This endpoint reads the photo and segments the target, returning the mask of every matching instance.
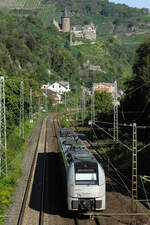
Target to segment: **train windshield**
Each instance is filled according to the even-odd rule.
[[[97,172],[93,170],[89,171],[88,170],[86,171],[83,170],[79,172],[77,171],[76,170],[75,179],[75,184],[78,185],[98,185],[98,179]]]

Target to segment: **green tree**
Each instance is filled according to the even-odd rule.
[[[135,62],[133,66],[133,74],[131,78],[125,83],[126,87],[125,96],[122,102],[122,105],[126,112],[127,111],[131,111],[132,113],[133,114],[128,114],[128,116],[126,116],[127,120],[132,121],[143,124],[147,124],[148,123],[150,118],[149,114],[150,108],[150,40],[149,40],[139,45],[141,46],[137,49],[136,54]]]
[[[100,91],[95,91],[95,97],[94,95],[95,105],[95,113],[98,118],[99,114],[109,113],[113,108],[112,102],[112,98],[111,94],[110,94],[105,91],[99,92]]]
[[[110,113],[113,109],[113,100],[111,94],[106,92],[107,91],[98,92],[100,91],[95,91],[94,94],[94,104],[95,114],[96,120],[99,119],[97,120],[101,119],[100,120],[104,119],[104,120],[108,121],[108,117]],[[87,104],[88,104],[88,108],[87,121],[90,120],[91,112],[91,97],[89,97]]]

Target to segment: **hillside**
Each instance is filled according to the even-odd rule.
[[[123,43],[131,45],[131,43],[136,47],[144,37],[145,38],[149,36],[150,28],[150,17],[148,9],[142,9],[132,8],[127,6],[123,4],[117,4],[111,3],[107,0],[102,1],[94,0],[92,2],[88,0],[87,1],[83,0],[79,0],[74,2],[73,0],[67,1],[57,0],[44,0],[40,3],[44,5],[50,10],[49,16],[45,11],[45,14],[50,18],[48,19],[56,18],[57,21],[60,21],[61,12],[63,11],[65,7],[70,11],[71,23],[72,26],[89,24],[92,21],[96,25],[97,31],[97,39],[102,39],[107,37],[111,35],[116,37],[123,38]],[[44,23],[46,24],[45,18],[43,18]],[[39,17],[41,13],[38,13]]]
[[[54,17],[59,23],[63,9],[66,8],[70,11],[71,23],[72,26],[77,25],[81,25],[88,24],[92,21],[96,25],[97,31],[97,39],[103,38],[109,35],[118,36],[122,38],[122,35],[125,36],[125,43],[128,44],[128,36],[129,38],[129,44],[134,44],[133,38],[135,40],[135,35],[139,37],[136,39],[135,47],[139,44],[140,40],[143,40],[143,33],[145,37],[149,35],[150,29],[150,15],[148,9],[140,9],[129,7],[123,4],[115,4],[106,0],[93,0],[92,2],[89,0],[80,0],[76,1],[70,0],[62,1],[64,0],[25,0],[27,1],[21,0],[8,0],[0,3],[0,8],[3,9],[13,10],[18,13],[23,14],[36,14],[43,22],[44,26],[49,26]]]
[[[111,36],[116,37],[121,41],[123,46],[133,50],[133,54],[135,53],[135,49],[139,46],[141,42],[148,38],[149,38],[150,28],[150,15],[148,9],[142,9],[132,8],[127,6],[123,4],[116,4],[112,3],[107,0],[93,0],[92,2],[89,0],[77,0],[79,1],[68,0],[64,1],[60,0],[23,0],[8,0],[0,3],[0,9],[4,10],[12,11],[20,15],[37,15],[42,22],[45,27],[48,27],[51,23],[52,19],[55,18],[59,23],[63,11],[65,7],[70,11],[71,22],[71,26],[76,26],[90,24],[88,23],[92,22],[96,25],[97,35],[97,40],[104,40]]]
[[[7,48],[5,56],[8,59],[4,69],[11,60],[16,63],[8,70],[13,70],[14,74],[18,74],[18,67],[23,68],[23,75],[28,72],[28,76],[33,78],[40,82],[52,81],[62,79],[70,81],[73,87],[77,83],[81,84],[85,83],[89,87],[93,81],[94,82],[104,81],[111,82],[117,77],[121,86],[125,78],[131,74],[131,69],[135,51],[139,44],[149,36],[150,26],[150,17],[147,9],[141,9],[131,8],[125,5],[111,3],[107,0],[101,1],[95,0],[91,1],[79,0],[74,2],[73,0],[67,1],[57,0],[44,0],[26,1],[25,5],[23,0],[18,2],[17,0],[8,0],[7,5],[0,3],[0,8],[7,7],[6,14],[2,13],[1,16],[1,20],[7,17],[7,20],[5,21],[11,20],[15,22],[13,26],[15,31],[15,26],[22,26],[22,37],[18,37],[18,34],[14,35],[12,43],[17,47],[6,45]],[[70,12],[71,26],[88,24],[92,21],[96,25],[97,31],[97,41],[93,44],[83,39],[84,45],[76,46],[69,46],[69,39],[68,35],[57,31],[55,27],[51,25],[51,22],[54,17],[59,23],[63,9],[66,7]],[[3,21],[1,25],[1,34],[5,33],[3,29],[6,26]],[[25,44],[22,48],[22,43],[20,39],[23,39]],[[29,33],[24,34],[25,29],[27,29]],[[10,17],[7,16],[7,10],[8,10]],[[46,71],[51,70],[51,75]],[[19,38],[19,43],[16,39],[14,38]],[[12,14],[13,19],[10,18]],[[30,40],[32,44],[29,44]],[[46,50],[46,44],[48,47]],[[6,39],[5,41],[10,41]]]
[[[1,46],[0,59],[1,69],[3,69],[8,76],[15,77],[20,77],[20,73],[22,74],[22,78],[26,77],[38,81],[39,83],[52,82],[55,80],[69,80],[72,87],[77,84],[81,85],[84,82],[86,86],[91,86],[91,82],[99,82],[100,80],[110,82],[114,80],[117,77],[120,83],[131,71],[132,54],[127,48],[122,50],[122,46],[118,39],[112,38],[105,40],[95,41],[95,43],[85,40],[83,45],[79,46],[70,46],[68,33],[59,32],[52,24],[45,29],[36,16],[22,16],[13,14],[1,13],[0,16],[0,28],[1,38],[0,42]],[[98,66],[93,69],[92,66]]]

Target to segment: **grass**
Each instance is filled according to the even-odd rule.
[[[124,35],[119,37],[121,41],[124,45],[129,46],[131,49],[131,45],[133,50],[134,50],[138,48],[141,43],[145,41],[145,40],[150,38],[150,34],[146,33],[148,34],[141,34],[137,35],[133,34],[133,35],[126,37],[128,36],[124,36]]]
[[[15,190],[17,183],[17,181],[22,174],[21,167],[23,159],[23,157],[26,151],[28,143],[28,139],[31,134],[32,130],[35,126],[36,125],[36,121],[35,119],[32,128],[30,128],[29,120],[28,119],[25,123],[25,139],[20,138],[19,135],[19,131],[18,127],[15,127],[7,139],[8,162],[8,176],[6,177],[2,177],[0,180],[0,216],[4,216],[12,202],[11,201],[11,197]],[[2,225],[5,219],[5,217],[0,217],[0,225]]]

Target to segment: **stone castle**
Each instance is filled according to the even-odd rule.
[[[66,8],[62,14],[61,19],[61,24],[58,24],[54,18],[53,20],[53,24],[57,27],[59,31],[66,32],[70,32],[70,33],[75,35],[76,37],[80,37],[92,40],[96,40],[96,29],[93,23],[91,23],[91,24],[80,27],[72,27],[71,29],[70,22],[70,17],[68,12]]]

